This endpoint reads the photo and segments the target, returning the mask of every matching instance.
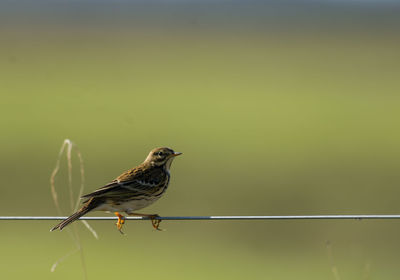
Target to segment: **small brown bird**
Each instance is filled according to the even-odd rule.
[[[89,194],[82,196],[85,200],[82,207],[75,213],[51,229],[51,231],[58,229],[62,230],[66,226],[91,211],[105,211],[114,212],[118,217],[117,228],[122,233],[122,227],[124,223],[124,216],[119,213],[124,212],[129,215],[149,217],[154,228],[158,230],[161,220],[157,219],[158,214],[143,214],[135,213],[134,211],[141,209],[153,203],[161,197],[165,192],[168,186],[170,179],[170,167],[172,162],[175,157],[182,154],[166,147],[153,149],[142,164],[123,173],[110,183]]]

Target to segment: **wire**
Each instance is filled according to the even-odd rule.
[[[174,216],[158,217],[154,219],[161,220],[329,220],[327,219],[343,220],[356,219],[354,220],[373,219],[400,219],[400,215],[289,215],[285,216]],[[68,217],[56,216],[0,216],[0,220],[63,220]],[[117,220],[117,217],[81,217],[80,220]],[[126,217],[125,220],[149,220],[149,217]]]

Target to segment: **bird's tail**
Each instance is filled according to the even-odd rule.
[[[73,214],[66,219],[61,222],[51,229],[50,231],[53,231],[57,229],[61,230],[68,225],[81,217],[95,208],[100,204],[98,202],[97,204],[94,198],[92,198],[87,201],[87,202],[83,207]]]

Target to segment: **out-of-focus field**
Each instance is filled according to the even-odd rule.
[[[145,211],[165,215],[267,215],[306,214],[398,214],[400,209],[400,82],[399,39],[394,8],[373,9],[353,15],[358,7],[342,7],[326,17],[317,9],[302,9],[303,24],[296,23],[296,13],[281,29],[274,25],[277,16],[290,8],[282,6],[271,20],[267,5],[256,8],[239,5],[246,17],[242,20],[233,3],[225,13],[224,6],[208,21],[206,8],[180,9],[179,3],[165,4],[166,10],[148,5],[138,21],[128,16],[133,6],[121,3],[115,8],[102,6],[110,15],[86,10],[77,3],[71,10],[60,12],[66,5],[14,18],[2,20],[0,52],[0,180],[0,215],[57,215],[50,193],[49,178],[62,142],[66,137],[78,144],[85,161],[87,192],[103,185],[127,169],[140,163],[151,149],[157,146],[168,146],[185,154],[173,163],[171,185],[165,197]],[[333,260],[342,279],[399,279],[400,221],[245,221],[239,222],[163,221],[164,232],[155,232],[147,221],[127,222],[124,236],[118,233],[112,221],[90,222],[101,237],[97,241],[78,223],[89,279],[121,278],[144,279],[335,279],[326,243],[331,242]],[[82,279],[79,254],[71,255],[51,274],[50,265],[75,248],[67,232],[48,232],[55,222],[1,221],[0,226],[0,276],[4,279]],[[68,206],[66,163],[56,181],[64,208]],[[79,184],[78,161],[74,158],[74,186]],[[9,10],[17,14],[24,12],[24,5]],[[57,11],[62,14],[61,23],[57,21]],[[308,12],[312,24],[307,24]],[[250,14],[257,11],[256,19]]]

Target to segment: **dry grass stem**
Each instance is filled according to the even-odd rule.
[[[59,152],[55,167],[52,173],[50,178],[51,190],[52,197],[58,213],[59,215],[63,215],[63,212],[61,208],[59,203],[58,196],[55,185],[55,178],[58,173],[60,168],[60,163],[65,150],[66,152],[67,163],[68,169],[68,186],[70,209],[70,213],[75,212],[78,210],[80,203],[80,198],[83,193],[85,181],[84,180],[84,174],[85,176],[84,168],[83,159],[82,155],[75,144],[71,141],[69,139],[65,139],[63,143]],[[67,230],[71,238],[75,242],[76,249],[70,252],[61,258],[56,261],[51,268],[51,272],[54,272],[57,266],[67,258],[76,252],[80,253],[81,262],[84,275],[84,279],[87,279],[87,275],[85,261],[83,253],[82,246],[77,229],[75,224]],[[72,173],[73,169],[72,160],[72,153],[73,149],[75,151],[80,163],[80,187],[78,193],[78,198],[75,200],[74,198],[73,183]],[[89,225],[87,221],[81,221],[85,226],[93,235],[98,240],[98,236],[95,230]]]

